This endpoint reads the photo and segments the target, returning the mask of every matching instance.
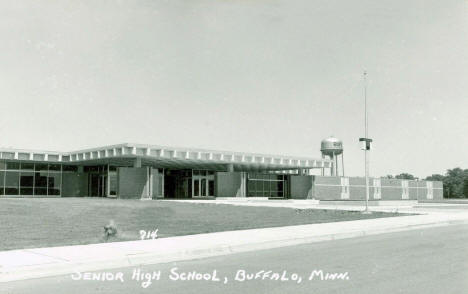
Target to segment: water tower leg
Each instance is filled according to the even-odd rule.
[[[335,156],[335,176],[339,176],[338,167],[338,156]]]
[[[330,176],[334,176],[335,174],[335,168],[334,155],[333,153],[330,157],[331,161],[330,170]]]
[[[345,176],[344,161],[344,150],[341,155],[343,156],[341,156],[342,158],[342,172],[343,178]]]

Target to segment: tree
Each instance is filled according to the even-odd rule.
[[[450,198],[468,198],[468,169],[454,168],[454,169],[448,169],[445,177],[443,181],[444,187],[444,196]]]
[[[433,174],[430,176],[426,177],[426,179],[424,180],[431,181],[444,181],[445,177],[444,175],[437,174]]]
[[[416,178],[412,175],[407,173],[402,173],[400,174],[395,176],[396,179],[414,180]]]

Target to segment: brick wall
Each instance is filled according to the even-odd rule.
[[[74,197],[87,196],[88,192],[88,175],[83,173],[65,173],[65,171],[62,175],[62,197]]]
[[[216,197],[246,197],[245,177],[245,173],[241,172],[216,172],[215,177],[215,193]]]
[[[290,178],[290,198],[293,199],[305,199],[312,198],[313,194],[313,176],[291,175]]]
[[[395,179],[373,178],[369,178],[369,200],[438,200],[443,199],[442,182],[415,181]],[[313,183],[313,198],[321,200],[365,200],[366,196],[365,178],[359,177],[332,177],[314,176]]]
[[[124,199],[139,199],[144,198],[149,193],[149,189],[148,172],[147,167],[137,168],[119,167],[117,172],[118,184],[118,193],[117,197]]]

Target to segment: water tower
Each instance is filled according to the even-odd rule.
[[[330,160],[334,160],[331,169],[330,176],[338,176],[338,156],[341,155],[342,169],[342,174],[344,177],[344,168],[343,149],[343,145],[342,141],[332,136],[321,141],[321,146],[322,158],[329,157]],[[322,175],[324,175],[324,171],[322,168]]]

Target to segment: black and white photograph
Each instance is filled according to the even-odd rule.
[[[0,294],[242,293],[247,294],[321,294],[468,293],[468,2],[464,0],[355,0],[0,0]]]

